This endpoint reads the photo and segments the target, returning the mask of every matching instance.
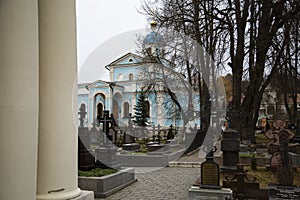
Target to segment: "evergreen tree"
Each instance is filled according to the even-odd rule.
[[[146,94],[142,89],[137,99],[137,103],[134,107],[135,113],[133,122],[138,126],[140,126],[144,127],[148,125],[149,111],[149,104],[147,100],[146,99]]]

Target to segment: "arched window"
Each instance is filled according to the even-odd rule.
[[[127,102],[126,101],[123,105],[123,116],[124,118],[128,118],[129,116],[129,103]]]
[[[146,117],[150,117],[150,105],[149,101],[147,101],[145,102],[146,110]]]
[[[130,81],[133,80],[133,74],[131,72],[129,75],[129,79]]]
[[[118,74],[118,78],[117,76],[118,81],[123,81],[124,77],[124,75],[122,74]]]

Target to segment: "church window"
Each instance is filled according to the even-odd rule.
[[[133,62],[133,59],[131,58],[127,61],[132,62]]]
[[[129,103],[127,102],[126,101],[123,105],[123,116],[124,118],[128,118],[129,116]]]
[[[121,81],[123,81],[124,77],[124,75],[123,74],[119,74],[118,76],[118,80]]]
[[[129,75],[129,80],[133,80],[133,74],[131,72]]]

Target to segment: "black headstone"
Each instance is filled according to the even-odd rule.
[[[232,129],[228,129],[223,132],[223,138],[221,142],[221,149],[223,152],[223,168],[221,169],[227,170],[225,169],[231,170],[235,170],[236,168],[236,166],[239,162],[240,141],[240,135],[238,131]]]
[[[201,183],[200,187],[202,188],[206,188],[215,189],[220,188],[220,186],[219,179],[220,181],[219,174],[219,166],[218,164],[214,162],[214,158],[213,153],[215,152],[216,148],[215,148],[208,153],[206,157],[206,161],[201,164]]]

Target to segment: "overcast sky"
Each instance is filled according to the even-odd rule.
[[[77,0],[77,36],[78,58],[78,67],[79,69],[83,66],[87,59],[93,51],[106,41],[110,40],[113,37],[122,33],[138,29],[145,29],[148,23],[145,17],[139,13],[138,13],[137,9],[140,9],[141,5],[141,0]]]

